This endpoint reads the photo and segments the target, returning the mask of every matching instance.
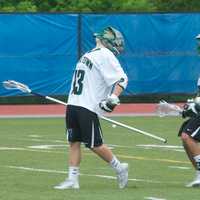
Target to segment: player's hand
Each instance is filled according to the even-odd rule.
[[[108,97],[108,98],[104,100],[103,100],[99,103],[99,107],[103,110],[107,112],[112,112],[116,106],[120,104],[120,101],[118,97],[114,94],[113,94],[109,96]]]

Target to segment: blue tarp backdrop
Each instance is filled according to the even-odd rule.
[[[195,36],[200,33],[200,14],[196,13],[174,13],[169,14],[164,14],[80,14],[0,14],[0,81],[11,79],[23,82],[28,85],[35,91],[50,95],[66,95],[69,91],[70,83],[75,65],[80,55],[94,47],[94,42],[93,33],[99,31],[106,26],[111,25],[121,31],[125,38],[125,51],[119,58],[122,65],[129,78],[129,82],[127,90],[124,94],[134,93],[139,94],[166,93],[192,93],[196,91],[196,82],[200,74],[200,58],[197,54]],[[0,87],[0,96],[15,95],[21,94],[18,92],[8,91]]]
[[[11,79],[27,84],[32,89],[45,94],[66,94],[69,88],[70,82],[69,84],[72,74],[73,68],[78,57],[77,44],[77,31],[78,21],[77,14],[72,15],[66,14],[23,14],[0,14],[0,81]],[[14,91],[7,91],[0,86],[0,96],[21,94],[20,92]]]

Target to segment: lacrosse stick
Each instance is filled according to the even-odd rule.
[[[67,103],[64,102],[59,100],[52,97],[42,95],[31,91],[31,90],[27,85],[17,82],[13,80],[8,80],[3,82],[3,86],[7,89],[16,89],[22,91],[24,93],[29,93],[38,96],[42,97],[51,101],[56,102],[63,105],[67,106]],[[120,122],[118,122],[114,120],[107,118],[103,116],[98,116],[103,120],[111,123],[122,127],[141,134],[155,139],[163,142],[165,143],[168,141],[164,138],[162,138],[158,136],[152,134],[138,129],[124,124]]]
[[[181,114],[183,110],[182,108],[176,105],[165,102],[167,101],[161,100],[157,106],[156,108],[156,112],[160,117],[171,116],[177,116],[181,115]]]
[[[19,90],[24,93],[28,93],[32,94],[36,96],[42,97],[51,101],[53,101],[59,103],[63,105],[67,105],[66,103],[54,98],[47,96],[42,95],[31,91],[31,89],[26,85],[16,81],[12,80],[6,80],[8,81],[3,81],[3,85],[6,89],[11,90],[15,89],[18,90]]]

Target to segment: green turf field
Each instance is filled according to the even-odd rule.
[[[68,147],[65,141],[64,129],[64,119],[60,118],[24,119],[0,119],[0,200],[94,200],[119,200],[136,200],[153,199],[152,197],[162,200],[199,200],[200,188],[195,188],[189,189],[184,187],[185,184],[193,179],[194,172],[186,156],[181,147],[181,143],[176,135],[182,120],[181,118],[172,117],[170,118],[146,117],[116,117],[115,119],[160,136],[168,138],[168,145],[173,145],[176,147],[164,148],[162,143],[119,127],[114,128],[106,122],[102,122],[102,127],[104,131],[105,142],[112,148],[114,153],[123,161],[128,162],[130,167],[128,188],[122,190],[118,189],[114,173],[109,166],[84,147],[82,148],[83,158],[81,165],[80,185],[81,189],[77,191],[71,190],[60,191],[53,189],[53,186],[63,181],[66,176],[67,168]],[[144,145],[155,145],[153,147]],[[162,145],[161,147],[156,145]]]

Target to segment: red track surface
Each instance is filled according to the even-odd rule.
[[[28,115],[33,115],[31,116],[38,115],[64,115],[65,113],[65,106],[56,104],[49,104],[45,105],[0,105],[0,116],[6,116],[21,115],[19,116]],[[141,114],[148,113],[150,114],[155,112],[155,110],[156,104],[122,104],[118,106],[117,106],[113,114]]]

